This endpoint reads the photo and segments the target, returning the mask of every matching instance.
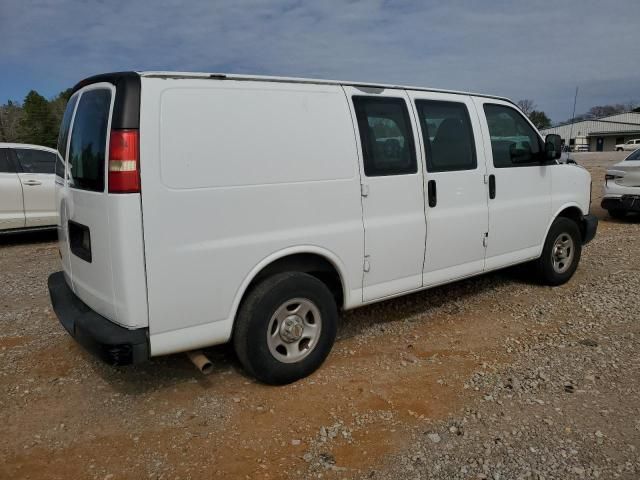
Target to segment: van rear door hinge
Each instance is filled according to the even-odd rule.
[[[369,259],[370,257],[369,255],[365,255],[363,265],[363,271],[365,272],[369,272],[370,270],[370,263]]]
[[[369,193],[369,188],[368,184],[362,183],[361,184],[361,196],[363,197],[367,197]]]
[[[483,176],[484,180],[484,184],[488,184],[489,182],[489,175],[486,174]]]
[[[483,241],[483,247],[485,247],[486,248],[488,244],[488,232],[485,232],[482,237]]]

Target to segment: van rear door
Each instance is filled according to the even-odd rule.
[[[110,145],[115,137],[122,140],[123,127],[135,126],[127,131],[135,141],[136,155],[138,150],[139,75],[124,73],[124,82],[128,83],[134,76],[138,86],[134,96],[135,108],[123,112],[123,102],[127,97],[127,89],[118,85],[123,80],[123,73],[90,78],[76,87],[78,96],[69,136],[65,166],[66,175],[58,197],[61,222],[61,251],[67,279],[75,294],[93,310],[109,320],[129,328],[148,326],[148,318],[143,244],[142,239],[142,218],[140,190],[112,193],[108,189]],[[123,123],[123,118],[133,118],[134,125]],[[111,144],[111,150],[123,150],[121,142],[115,147]],[[132,163],[119,160],[117,165]],[[137,166],[137,159],[130,159]]]
[[[57,144],[57,156],[55,168],[55,205],[58,212],[57,221],[57,227],[59,250],[64,273],[68,283],[72,286],[69,243],[68,240],[68,214],[66,210],[68,191],[68,187],[66,183],[67,172],[66,163],[69,136],[71,124],[77,103],[79,93],[75,93],[70,98],[67,104],[63,117]]]
[[[73,289],[78,296],[94,310],[111,320],[115,318],[113,287],[109,243],[108,201],[105,189],[105,164],[111,111],[115,89],[111,84],[99,83],[88,86],[81,92],[73,121],[68,153],[68,195],[66,199],[67,221],[66,225],[70,252],[69,263],[72,274]]]

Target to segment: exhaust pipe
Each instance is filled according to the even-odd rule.
[[[201,373],[207,375],[213,372],[213,363],[203,354],[201,350],[187,351],[187,355],[190,360]]]

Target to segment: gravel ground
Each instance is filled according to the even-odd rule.
[[[495,273],[345,313],[335,350],[319,372],[293,385],[277,388],[260,385],[242,373],[229,346],[207,350],[216,365],[214,373],[204,378],[181,356],[168,356],[141,366],[118,369],[105,366],[83,351],[64,331],[51,312],[45,284],[49,273],[60,269],[53,235],[32,235],[0,239],[0,478],[255,478],[494,479],[640,478],[640,313],[640,218],[614,222],[598,206],[604,168],[623,157],[617,153],[575,155],[591,172],[594,180],[593,211],[602,219],[596,239],[584,249],[579,271],[568,284],[553,289],[532,284],[521,269]]]

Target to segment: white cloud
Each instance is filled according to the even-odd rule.
[[[125,69],[202,70],[308,76],[412,84],[495,93],[516,98],[529,97],[558,120],[568,117],[574,85],[580,84],[589,96],[585,109],[605,98],[619,102],[640,94],[636,89],[640,63],[628,60],[640,58],[637,38],[640,1],[620,0],[615,9],[601,2],[573,0],[564,2],[494,1],[490,2],[358,1],[192,1],[172,0],[144,1],[116,0],[103,2],[71,0],[0,1],[0,64],[15,65],[30,73],[49,77],[53,92],[93,73]]]

